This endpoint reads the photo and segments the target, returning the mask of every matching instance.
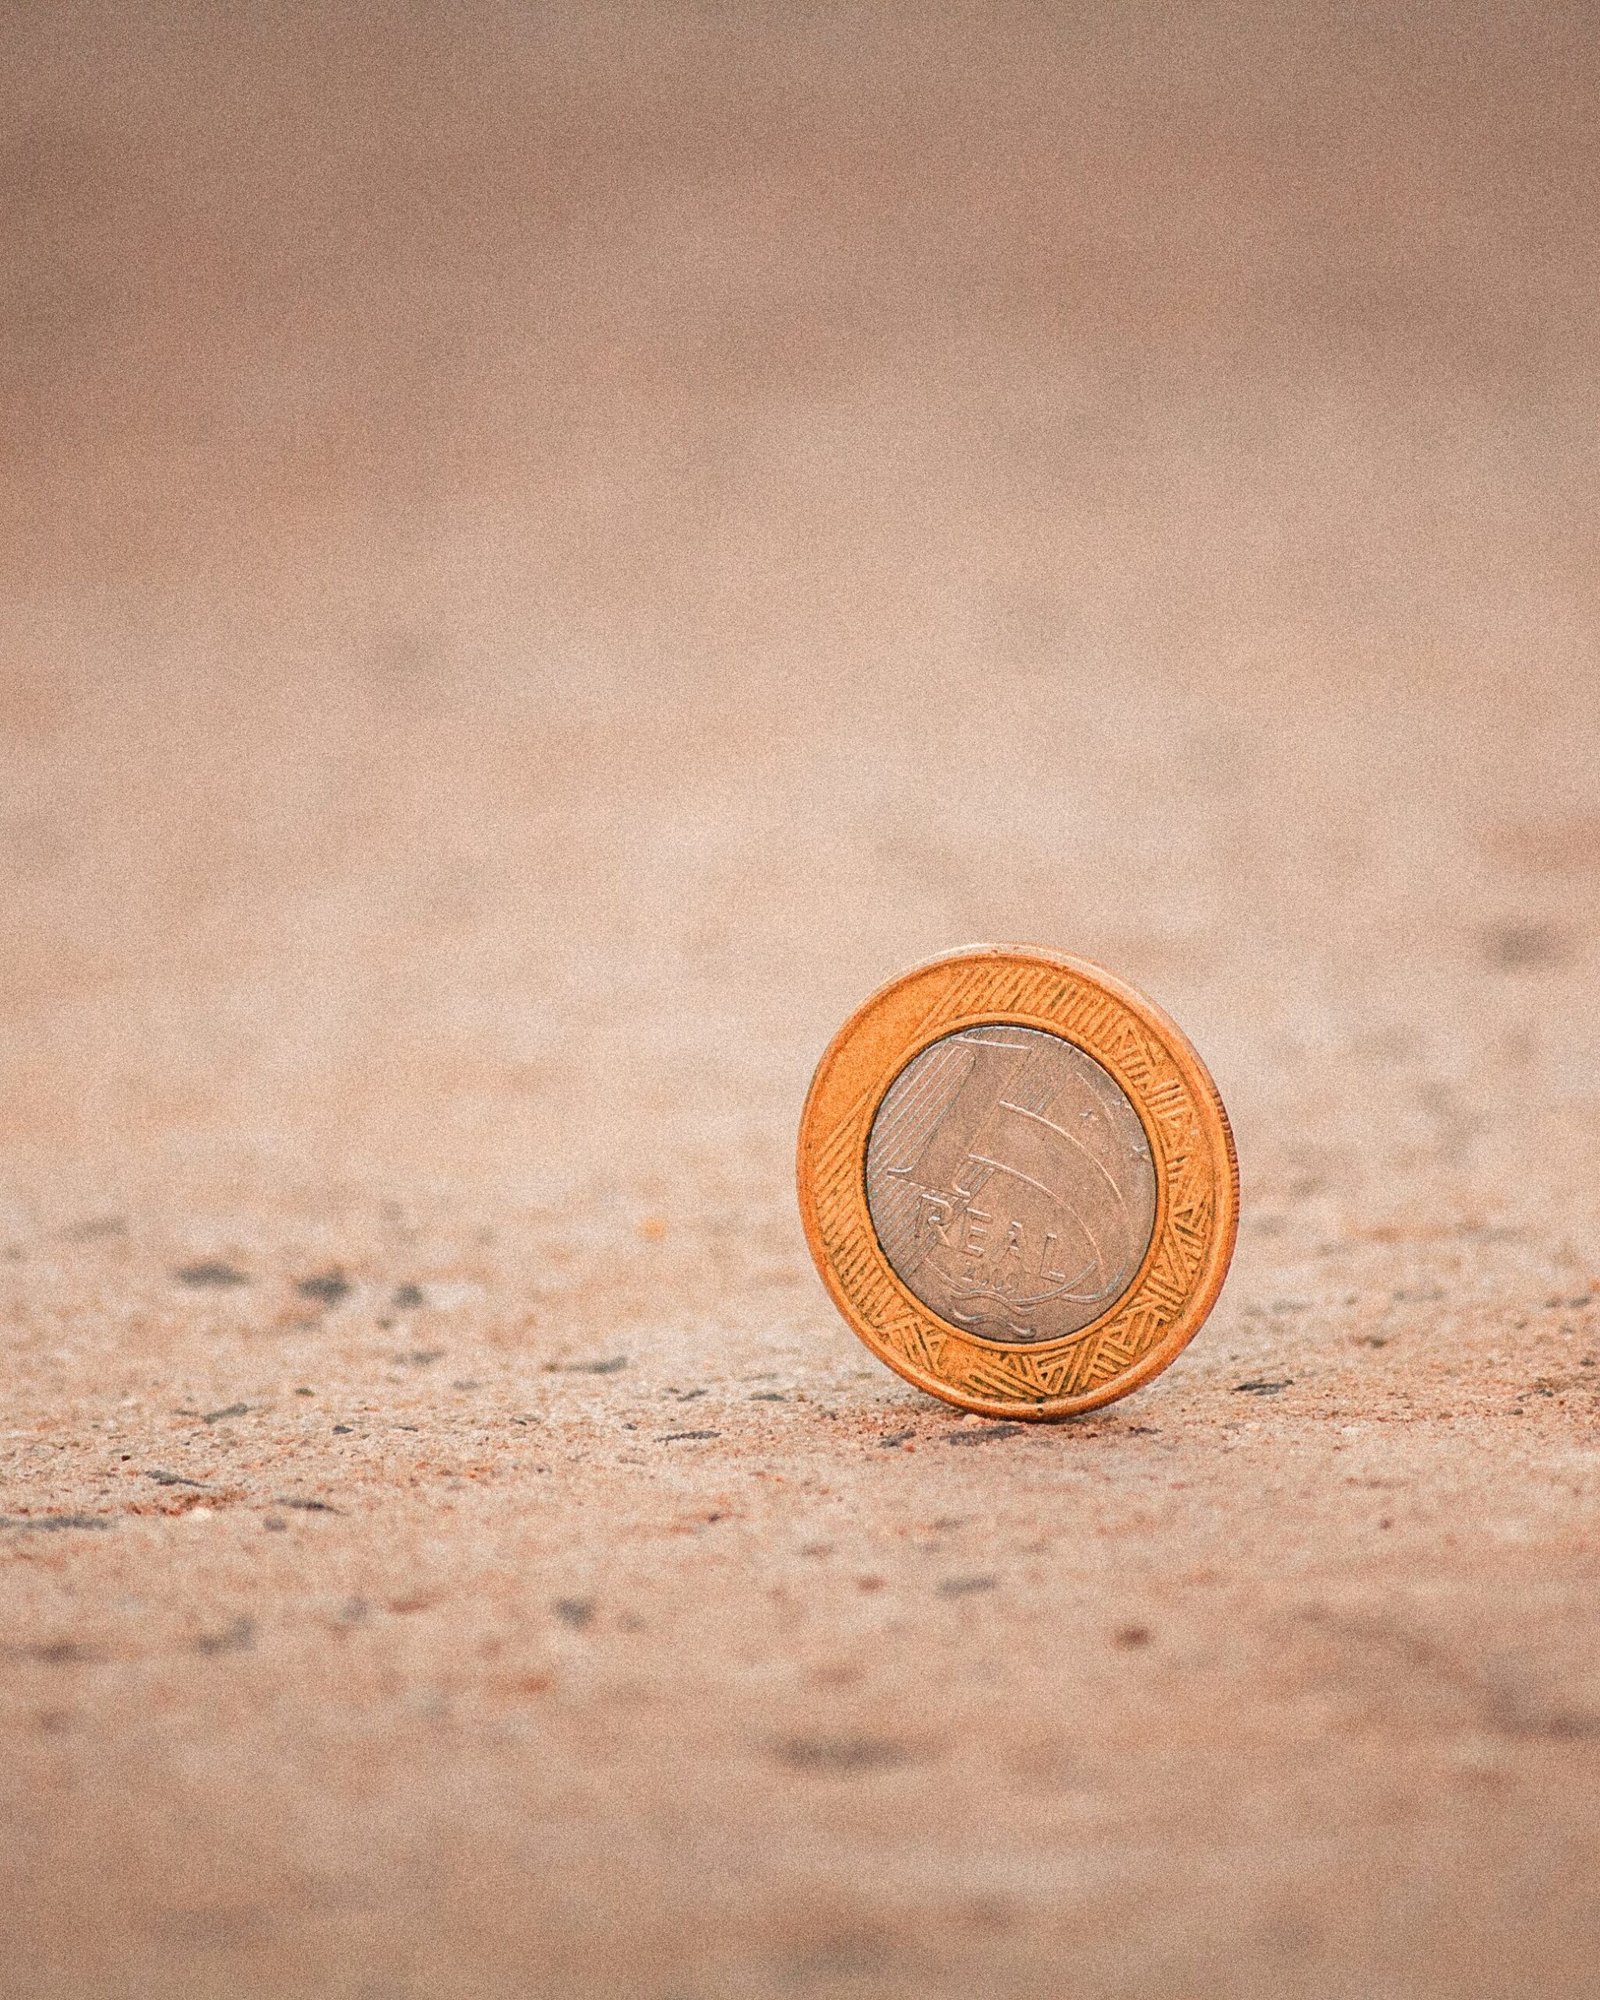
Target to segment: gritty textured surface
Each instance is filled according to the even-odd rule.
[[[643,2000],[1566,1996],[1592,1995],[1600,1931],[1600,709],[1595,672],[1596,57],[1588,8],[497,8],[13,8],[5,19],[0,1077],[0,1990],[29,2000],[636,1995]],[[811,1064],[846,1011],[905,962],[974,937],[1040,941],[1104,961],[1172,1009],[1214,1070],[1239,1136],[1245,1219],[1231,1284],[1199,1339],[1137,1398],[1055,1430],[958,1420],[874,1365],[825,1304],[794,1218],[789,1149]]]

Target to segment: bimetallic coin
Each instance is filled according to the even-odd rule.
[[[819,1064],[802,1121],[799,1152],[800,1203],[811,1248],[833,1298],[863,1340],[909,1379],[958,1405],[1000,1416],[1064,1417],[1123,1395],[1165,1366],[1199,1327],[1219,1291],[1234,1244],[1238,1176],[1225,1113],[1205,1067],[1176,1026],[1150,1002],[1093,965],[1032,949],[975,947],[912,970],[868,1000],[839,1033]]]

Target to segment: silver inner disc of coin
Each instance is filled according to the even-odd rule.
[[[902,1282],[934,1314],[983,1338],[1008,1343],[1046,1342],[1074,1333],[1102,1315],[1130,1285],[1149,1247],[1157,1206],[1156,1174],[1144,1128],[1124,1091],[1097,1061],[1060,1036],[1032,1028],[983,1024],[943,1037],[914,1057],[893,1081],[874,1118],[866,1155],[866,1192],[872,1224],[885,1255]]]

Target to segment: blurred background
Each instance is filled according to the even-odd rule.
[[[16,1400],[40,1422],[96,1393],[253,1399],[224,1302],[171,1291],[184,1257],[394,1282],[400,1240],[454,1285],[492,1362],[627,1346],[681,1371],[716,1352],[854,1358],[805,1267],[788,1174],[809,1069],[842,1015],[909,960],[975,939],[1040,942],[1101,960],[1170,1007],[1210,1061],[1239,1128],[1247,1230],[1215,1339],[1263,1367],[1291,1340],[1349,1420],[1347,1280],[1305,1260],[1361,1241],[1388,1300],[1472,1297],[1488,1317],[1443,1328],[1426,1302],[1381,1394],[1466,1415],[1490,1354],[1507,1398],[1539,1369],[1496,1347],[1512,1313],[1600,1277],[1599,686],[1596,675],[1597,32],[1588,5],[432,5],[13,4],[0,17],[0,1237],[13,1251]],[[1426,1863],[1452,1885],[1377,1936],[1420,1922],[1455,1992],[1474,1991],[1484,1882],[1524,1879],[1449,1823]],[[1196,1913],[1173,1957],[1106,1958],[1090,1991],[1231,1992],[1229,1935]],[[1578,1991],[1585,1904],[1575,1861],[1568,1903],[1522,1889],[1548,1992]],[[901,1991],[845,1952],[786,1960],[773,1990]],[[1456,1459],[1403,1573],[1427,1577],[1469,1489]],[[1344,1950],[1298,1903],[1249,1963],[1278,1992],[1298,1935]],[[1579,1673],[1577,1571],[1546,1608],[1549,1656]],[[670,1929],[694,1898],[644,1860],[626,1880]],[[1508,1426],[1485,1435],[1476,1480],[1517,1479]],[[279,1392],[334,1352],[291,1328]],[[708,1778],[683,1745],[658,1783],[682,1805]],[[1285,1514],[1347,1575],[1315,1497]],[[357,1374],[372,1342],[373,1289],[338,1354]],[[1232,1748],[1192,1790],[1195,1851]],[[1476,1641],[1497,1659],[1534,1617],[1526,1604]],[[1594,1830],[1573,1799],[1563,1854],[1590,1853]],[[1382,1989],[1433,1992],[1419,1957]],[[1008,1992],[1043,1976],[1020,1943]],[[1245,1659],[1224,1706],[1259,1684]]]
[[[1585,7],[218,7],[11,8],[5,71],[4,646],[7,1103],[56,1162],[182,1131],[181,1161],[246,1138],[428,1173],[442,1143],[526,1186],[572,1172],[595,1116],[623,1118],[631,1157],[786,1128],[815,1050],[866,983],[958,940],[1030,938],[1096,955],[1190,1009],[1230,1083],[1271,1092],[1353,1023],[1438,1039],[1437,1065],[1462,1084],[1461,991],[1504,962],[1572,956],[1571,870],[1599,867],[1594,672],[1595,35]]]

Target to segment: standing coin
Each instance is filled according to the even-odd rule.
[[[836,1305],[867,1345],[915,1385],[969,1410],[1002,1417],[1057,1418],[1087,1410],[1129,1393],[1167,1366],[1198,1329],[1218,1295],[1234,1249],[1239,1181],[1229,1123],[1210,1075],[1182,1032],[1154,1004],[1094,965],[1030,948],[976,947],[916,967],[871,996],[842,1027],[820,1061],[802,1116],[798,1156],[800,1208],[813,1256]]]

